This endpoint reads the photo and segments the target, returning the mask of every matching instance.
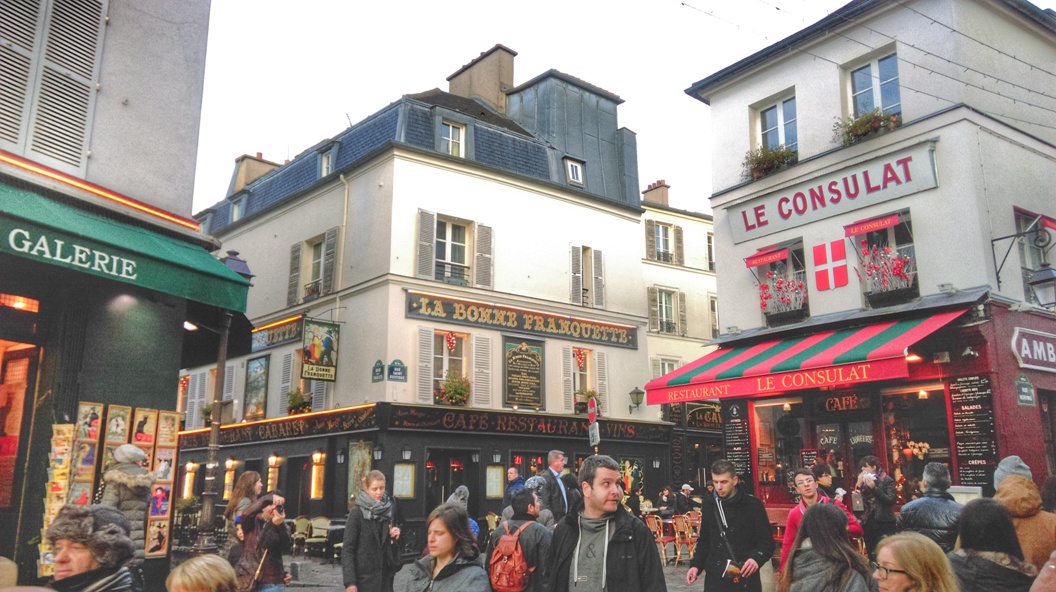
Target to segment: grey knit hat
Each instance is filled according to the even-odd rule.
[[[996,469],[994,475],[994,487],[996,489],[1004,478],[1011,475],[1019,475],[1031,480],[1033,479],[1030,467],[1024,463],[1019,456],[1013,455],[1001,460]]]
[[[469,495],[470,495],[469,490],[466,486],[461,485],[447,498],[447,503],[458,505],[464,509],[466,509],[468,505]]]
[[[546,482],[544,477],[536,475],[538,476],[533,476],[526,480],[524,486],[526,488],[538,492],[542,490],[545,486]]]
[[[143,462],[146,458],[146,453],[140,448],[131,444],[123,444],[115,449],[113,454],[115,461],[122,463]]]
[[[87,506],[67,505],[61,509],[47,531],[46,538],[52,544],[63,539],[86,545],[101,567],[117,567],[123,565],[134,556],[136,546],[129,536],[131,529],[128,519],[119,511],[113,507],[98,505]]]

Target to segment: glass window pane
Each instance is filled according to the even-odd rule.
[[[464,245],[452,244],[451,247],[451,257],[450,261],[454,263],[465,264],[466,258],[466,248]]]
[[[784,121],[787,126],[787,123],[796,119],[796,100],[793,96],[793,98],[783,101],[783,109]]]
[[[453,224],[451,226],[451,238],[452,242],[464,244],[466,241],[466,227],[461,225]]]
[[[870,90],[854,97],[854,116],[856,117],[874,110],[875,106],[872,93]]]
[[[852,88],[852,93],[856,94],[872,87],[871,66],[866,66],[852,72],[851,78]]]
[[[901,112],[900,99],[900,92],[898,82],[899,81],[895,80],[881,85],[881,103],[886,113],[896,114]]]
[[[795,121],[785,124],[784,130],[785,132],[785,140],[784,144],[789,148],[793,150],[797,149],[798,140]]]
[[[893,54],[893,55],[880,59],[878,63],[879,79],[882,82],[898,78],[897,56]]]
[[[773,149],[779,146],[781,142],[779,136],[778,129],[776,128],[763,133],[762,142],[763,147],[769,149]]]
[[[761,112],[761,127],[764,131],[775,127],[778,125],[777,112],[776,106],[765,110],[766,111]]]

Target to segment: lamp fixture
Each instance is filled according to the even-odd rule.
[[[497,449],[495,449],[492,455],[493,463],[494,463],[498,464],[502,462],[502,456],[501,452]]]
[[[237,466],[238,462],[238,461],[233,458],[228,458],[225,462],[225,467],[228,471],[232,470]]]
[[[920,355],[910,352],[905,357],[905,361],[911,363],[916,363],[921,361],[924,359]]]
[[[726,328],[726,332],[731,335],[738,335],[743,331],[737,326],[727,326]]]
[[[659,469],[660,467],[661,462],[659,458],[655,456],[652,462],[654,470],[655,469]]]
[[[1056,304],[1056,270],[1051,268],[1049,262],[1045,261],[1040,264],[1040,268],[1032,274],[1030,281],[1028,282],[1031,287],[1040,306],[1044,307],[1051,310]]]
[[[782,407],[783,411],[788,412],[792,411],[791,410],[791,406],[789,402],[785,402]]]
[[[975,350],[972,346],[967,346],[964,350],[961,355],[963,357],[974,357],[976,358],[980,356],[979,352]]]
[[[199,464],[192,461],[188,461],[185,466],[185,470],[188,472],[194,472],[198,470]]]
[[[383,448],[380,442],[375,442],[372,450],[373,458],[376,462],[382,460],[383,456]]]
[[[926,400],[930,397],[927,391],[922,389],[918,391],[918,400]]]
[[[326,455],[320,450],[316,450],[312,455],[313,464],[321,464]]]
[[[267,459],[268,465],[270,468],[274,468],[278,466],[281,462],[281,458],[277,454],[273,452]]]
[[[406,461],[411,460],[412,455],[412,451],[409,447],[405,445],[401,452],[402,460]]]
[[[629,406],[629,413],[632,413],[635,409],[639,409],[643,399],[645,392],[636,386],[629,393],[631,403]]]
[[[1052,219],[1039,215],[1022,231],[1014,234],[996,238],[991,240],[993,261],[996,268],[997,285],[999,292],[1001,288],[1001,272],[1013,248],[1018,243],[1014,239],[1031,235],[1033,246],[1040,250],[1043,256],[1047,253],[1052,242],[1052,237],[1048,230],[1055,227]],[[1040,304],[1046,308],[1056,306],[1056,272],[1051,269],[1046,261],[1042,261],[1040,269],[1034,271],[1028,284],[1032,287]],[[1000,262],[997,261],[997,243],[1005,240],[1010,240],[1004,256]]]
[[[336,460],[337,464],[344,464],[345,456],[343,447],[339,447],[336,452]]]
[[[479,463],[480,459],[480,453],[478,452],[473,452],[471,455],[471,459],[473,463]]]
[[[960,291],[953,284],[949,283],[942,283],[937,286],[939,291],[944,294],[951,295],[958,293]]]

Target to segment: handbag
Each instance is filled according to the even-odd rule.
[[[238,592],[255,592],[258,588],[258,578],[269,549],[265,549],[257,568],[251,579],[247,584],[245,576],[240,576],[237,581],[238,587]]]
[[[742,584],[741,570],[744,563],[737,560],[736,555],[727,537],[727,531],[728,525],[721,507],[721,501],[717,493],[715,493],[715,510],[717,521],[720,527],[720,537],[723,541],[731,558],[726,563],[722,574],[722,578],[730,581],[734,584]]]

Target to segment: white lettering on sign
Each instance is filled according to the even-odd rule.
[[[1016,327],[1012,339],[1012,350],[1021,368],[1028,368],[1056,373],[1056,335]]]
[[[35,257],[43,258],[105,274],[130,280],[137,279],[136,261],[113,254],[79,245],[69,244],[60,239],[49,239],[44,233],[35,238],[27,229],[15,228],[8,234],[8,245],[15,251]]]

